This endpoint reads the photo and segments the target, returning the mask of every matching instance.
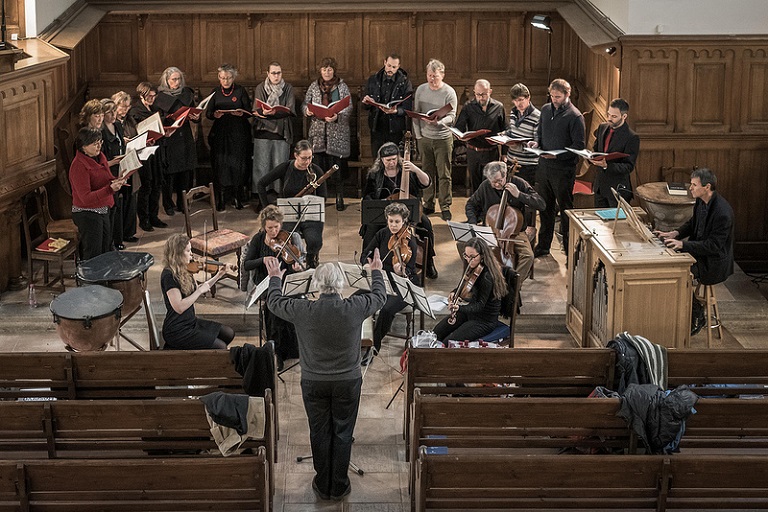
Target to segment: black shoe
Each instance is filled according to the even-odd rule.
[[[451,220],[452,218],[452,216],[450,210],[444,210],[441,212],[441,216],[442,220],[447,221]]]
[[[706,320],[698,317],[694,319],[692,323],[690,335],[693,336],[699,333],[705,325],[706,324]]]
[[[141,222],[139,226],[143,231],[148,232],[154,231],[154,229],[152,225],[148,222]]]
[[[430,279],[437,279],[438,277],[438,272],[435,266],[433,261],[430,261],[428,264],[426,273],[426,277]]]
[[[115,247],[116,250],[121,251],[125,249],[125,245],[121,243],[120,244],[116,244]]]
[[[336,199],[336,210],[339,211],[344,211],[346,208],[343,197],[341,196],[337,196]]]
[[[427,206],[423,207],[423,214],[426,215],[430,215],[435,213],[435,209],[434,208],[426,207]]]
[[[351,483],[347,488],[341,495],[335,496],[331,496],[330,499],[336,501],[341,501],[347,496],[351,493]]]
[[[242,203],[239,199],[235,198],[232,203],[236,210],[242,210],[244,207]]]
[[[278,372],[282,372],[284,369],[284,362],[283,358],[279,355],[276,355],[277,363],[277,370]]]
[[[551,250],[547,249],[539,248],[537,247],[534,251],[534,257],[537,258],[549,255]]]
[[[124,242],[133,243],[135,243],[139,241],[139,239],[135,236],[129,236],[131,237],[126,237],[124,238]]]
[[[165,213],[170,217],[174,216],[175,215],[175,211],[173,207],[169,207],[165,208]]]
[[[316,495],[321,499],[325,500],[329,500],[331,499],[329,495],[327,494],[322,493],[319,489],[314,478],[313,477],[312,484],[312,488]]]
[[[151,227],[152,226],[158,228],[167,228],[168,224],[159,219],[153,219],[155,220],[150,220]]]
[[[225,202],[217,202],[216,205],[216,210],[219,212],[226,211],[226,207],[224,203]]]

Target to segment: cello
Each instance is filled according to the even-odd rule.
[[[491,227],[499,243],[499,247],[502,258],[506,258],[513,259],[513,247],[510,242],[518,235],[523,225],[523,213],[518,209],[508,205],[509,195],[506,185],[511,183],[513,177],[519,169],[521,164],[514,158],[512,168],[508,169],[506,183],[499,205],[491,205],[486,214],[486,224]]]
[[[410,171],[406,170],[404,166],[403,165],[399,187],[399,191],[394,193],[387,197],[388,200],[395,200],[416,199],[415,196],[410,195]],[[404,138],[404,147],[403,162],[410,162],[412,139],[412,135],[410,131],[406,131]]]

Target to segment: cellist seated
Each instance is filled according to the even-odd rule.
[[[387,221],[387,226],[379,230],[363,251],[361,263],[365,263],[378,247],[380,253],[384,271],[393,272],[408,278],[417,285],[415,264],[417,247],[416,235],[410,232],[408,221],[410,213],[408,207],[401,203],[394,202],[386,206],[384,211]],[[380,351],[382,340],[389,331],[393,322],[395,315],[405,307],[406,303],[398,296],[390,296],[375,320],[373,331],[374,356]]]
[[[409,195],[421,199],[422,191],[432,185],[429,175],[408,160],[404,160],[400,155],[397,144],[389,142],[381,146],[377,157],[369,171],[363,193],[363,200],[397,199],[403,185],[403,171],[407,172]],[[427,216],[423,214],[416,225],[417,234],[429,240],[428,248],[426,277],[436,279],[438,275],[434,262],[434,236],[431,222]],[[360,233],[363,238],[363,248],[367,247],[373,238],[383,226],[375,224],[361,226]]]
[[[474,193],[467,201],[465,210],[469,224],[490,225],[486,218],[488,211],[492,206],[500,204],[504,190],[507,190],[507,205],[522,212],[526,207],[542,211],[546,206],[545,201],[527,181],[514,175],[508,181],[506,163],[498,161],[487,163],[483,171],[485,179]],[[502,250],[502,260],[505,265],[516,270],[523,281],[529,275],[534,259],[533,250],[526,234],[525,215],[518,215],[520,226],[516,227],[517,234],[506,245],[506,251]],[[504,245],[500,239],[500,246]]]

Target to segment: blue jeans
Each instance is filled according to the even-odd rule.
[[[259,180],[276,166],[289,160],[290,156],[290,147],[286,140],[253,139],[253,160],[251,189],[254,194],[257,193],[256,186]],[[279,180],[274,183],[270,186],[279,187]]]
[[[301,380],[302,395],[309,425],[314,468],[316,472],[315,481],[320,493],[333,497],[342,496],[351,484],[348,475],[348,469],[361,392],[362,378],[348,380],[330,381]]]

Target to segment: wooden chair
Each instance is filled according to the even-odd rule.
[[[705,325],[707,336],[707,348],[712,348],[712,329],[716,329],[718,339],[723,339],[722,325],[720,321],[719,309],[714,289],[714,285],[702,285],[700,282],[696,287],[695,292],[696,298],[702,302],[705,309]]]
[[[589,208],[594,208],[594,198],[593,185],[595,177],[595,166],[589,165],[576,176],[573,192],[573,200],[574,208],[580,209]]]
[[[242,247],[246,245],[250,238],[245,234],[228,229],[219,229],[215,204],[215,197],[213,183],[208,185],[195,187],[188,191],[184,191],[184,210],[186,234],[190,239],[193,253],[217,261],[222,257],[236,252],[238,264],[242,253]],[[210,208],[213,229],[204,228],[200,234],[193,236],[192,223],[192,216],[203,213]],[[227,277],[233,279],[239,284],[241,267],[238,267],[237,276],[228,275]],[[199,203],[196,210],[192,210],[195,203]],[[211,291],[212,296],[215,296],[215,286]]]
[[[63,226],[65,222],[56,227],[64,231],[55,231],[51,235],[48,230],[48,221],[50,217],[47,207],[47,198],[44,187],[39,188],[22,198],[22,222],[24,231],[27,255],[27,272],[30,283],[34,283],[33,265],[34,261],[42,261],[44,272],[44,286],[51,287],[60,280],[61,291],[65,291],[64,274],[64,261],[71,257],[76,264],[77,258],[77,238],[65,238],[66,230]],[[49,238],[61,238],[67,240],[67,245],[55,252],[43,251],[36,248]],[[49,266],[52,262],[59,267],[59,273],[53,280],[49,282]],[[28,209],[31,202],[34,206],[34,213],[29,215]],[[71,229],[68,234],[72,234]]]

